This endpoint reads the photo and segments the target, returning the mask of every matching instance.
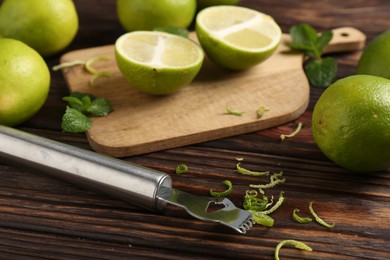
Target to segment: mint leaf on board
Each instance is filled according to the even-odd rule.
[[[88,107],[91,105],[92,101],[93,98],[94,100],[94,98],[88,95],[84,95],[86,96],[83,96],[81,100],[84,106],[84,110],[87,111]]]
[[[75,97],[71,96],[66,96],[68,97],[65,97],[61,100],[67,101],[69,106],[81,112],[85,111],[84,110],[84,106],[83,102],[79,99]]]
[[[304,69],[310,83],[315,86],[325,88],[331,85],[336,78],[337,68],[337,62],[334,58],[330,57],[323,58],[325,59],[310,60],[307,62]]]
[[[96,98],[98,99],[94,99],[88,108],[86,109],[88,113],[89,113],[93,116],[105,116],[109,114],[112,110],[111,106],[108,100],[109,99],[103,98]]]
[[[68,96],[63,98],[63,100],[69,102],[65,113],[62,119],[62,129],[66,132],[76,133],[80,133],[88,131],[92,124],[92,122],[87,116],[105,116],[109,114],[112,110],[111,106],[109,102],[106,98],[95,98],[89,94],[77,92],[73,92]]]
[[[91,100],[95,98],[91,95],[87,93],[77,92],[73,92],[69,95],[72,97],[76,98],[80,100],[83,100],[81,99],[85,96],[89,96],[89,97]]]
[[[74,133],[83,133],[87,131],[91,126],[92,125],[92,121],[85,115],[81,112],[76,109],[67,106],[65,113],[62,118],[62,122],[61,126],[62,128],[65,132]]]

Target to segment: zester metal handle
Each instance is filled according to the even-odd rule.
[[[169,189],[173,186],[170,176],[164,173],[151,169],[143,167],[96,153],[44,138],[11,128],[0,125],[0,156],[13,161],[19,164],[23,164],[32,167],[68,181],[91,189],[101,191],[119,198],[136,204],[142,207],[153,210],[162,209],[166,203],[156,197],[160,188]]]

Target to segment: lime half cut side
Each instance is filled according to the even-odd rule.
[[[281,40],[282,32],[278,25],[272,17],[263,13],[248,8],[235,6],[214,6],[202,10],[198,15],[196,21],[196,33],[203,48],[210,59],[217,64],[226,68],[239,70],[248,68],[257,65],[271,56],[278,46]]]
[[[196,43],[186,38],[162,32],[152,31],[135,31],[123,35],[116,41],[115,48],[117,65],[124,77],[128,80],[130,84],[142,91],[154,95],[163,95],[172,93],[191,82],[198,73],[202,65],[204,57],[201,47]]]

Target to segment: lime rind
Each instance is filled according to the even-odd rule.
[[[228,18],[235,23],[230,23],[226,28],[216,29],[209,28],[207,24],[202,24],[202,21],[199,25],[203,27],[205,31],[209,32],[210,36],[214,38],[222,41],[226,44],[250,52],[255,52],[264,51],[270,49],[279,44],[281,37],[281,29],[277,26],[275,26],[275,22],[272,17],[258,12],[253,11],[253,15],[248,19],[244,19],[240,20],[233,18]],[[230,39],[229,35],[235,35],[239,34],[240,37],[243,33],[247,32],[244,38],[237,37],[240,41],[240,43],[244,42],[245,38],[251,36],[250,34],[254,35],[256,38],[261,40],[256,44],[263,47],[246,47],[236,43]],[[264,44],[264,39],[269,40]],[[200,22],[202,19],[200,16]],[[235,7],[235,9],[239,7]]]
[[[207,55],[212,61],[221,66],[230,69],[238,70],[245,69],[256,65],[269,58],[274,52],[281,42],[282,32],[278,25],[271,16],[265,14],[248,8],[233,6],[216,6],[204,9],[198,15],[196,21],[196,31],[199,41]]]
[[[261,52],[254,52],[236,48],[220,40],[213,37],[203,37],[206,33],[202,28],[198,27],[196,28],[199,40],[203,49],[207,55],[213,62],[222,67],[233,70],[244,70],[259,64],[267,59],[274,53],[278,46],[277,45],[267,51]]]

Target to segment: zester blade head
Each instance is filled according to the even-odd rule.
[[[161,189],[160,193],[156,196],[160,199],[168,203],[184,208],[190,214],[196,218],[207,221],[217,222],[234,229],[240,233],[245,234],[253,225],[252,214],[245,210],[238,208],[227,198],[202,197],[178,190],[170,188],[165,189]]]

